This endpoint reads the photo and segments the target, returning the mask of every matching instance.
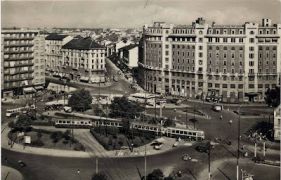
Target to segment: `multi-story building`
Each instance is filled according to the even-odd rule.
[[[280,42],[281,28],[281,24],[272,24],[269,19],[263,19],[261,24],[247,22],[242,25],[216,25],[215,23],[208,25],[203,18],[199,18],[190,25],[168,25],[162,22],[157,22],[150,26],[145,25],[143,29],[143,36],[139,51],[144,53],[140,56],[139,63],[142,72],[140,82],[144,88],[150,92],[157,93],[170,93],[174,95],[205,98],[211,91],[218,95],[222,96],[224,101],[262,101],[267,88],[272,88],[278,85],[281,71],[281,47]]]
[[[90,82],[99,82],[104,81],[105,77],[104,78],[105,72],[105,51],[106,51],[105,47],[95,42],[92,38],[88,37],[89,38],[74,38],[69,42],[64,45],[61,50],[62,54],[63,65],[63,69],[62,73],[67,75],[70,79],[74,80],[78,80]]]
[[[1,83],[2,87],[2,95],[5,96],[17,95],[30,92],[37,88],[41,88],[45,83],[45,59],[44,36],[40,35],[38,31],[28,30],[2,30],[2,48],[3,52],[2,57],[2,71],[1,75],[2,81]]]
[[[127,68],[131,69],[135,67],[138,67],[138,57],[139,57],[138,53],[139,47],[138,49],[138,44],[130,44],[130,45],[123,47],[119,49],[119,56],[122,64],[124,64]]]
[[[274,140],[279,141],[280,141],[280,129],[281,113],[281,105],[279,105],[274,111]]]
[[[62,46],[69,42],[72,38],[71,36],[59,34],[51,34],[47,36],[46,36],[45,40],[46,56],[46,70],[48,71],[55,72],[59,72],[61,67],[62,67],[62,55],[60,51]]]

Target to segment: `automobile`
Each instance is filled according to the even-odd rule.
[[[173,147],[177,147],[179,144],[179,142],[175,142],[173,145]]]
[[[184,154],[182,157],[182,158],[184,161],[188,161],[192,159],[191,156],[187,155],[189,154]]]
[[[20,167],[25,167],[26,165],[23,161],[19,160],[18,163]]]
[[[221,110],[223,109],[222,105],[213,105],[212,109],[217,112],[223,111]]]
[[[200,152],[208,153],[209,149],[209,145],[207,144],[201,144],[197,146],[196,145],[195,149]],[[211,148],[214,148],[213,144],[212,146],[211,144]]]
[[[156,146],[155,144],[154,149],[159,150],[161,149],[163,145],[161,144],[157,145]]]

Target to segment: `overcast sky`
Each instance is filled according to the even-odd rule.
[[[145,24],[149,24],[155,21],[164,21],[168,23],[179,24],[190,24],[198,17],[203,17],[209,22],[215,21],[218,24],[240,24],[249,21],[260,22],[262,18],[266,17],[272,19],[274,23],[281,23],[280,16],[281,0],[168,0],[107,0],[73,1],[60,0],[46,1],[42,0],[32,1],[22,1],[6,0],[1,3],[2,10],[1,17],[3,27],[10,27],[14,26],[27,27],[88,27],[92,28],[97,27],[140,27]]]

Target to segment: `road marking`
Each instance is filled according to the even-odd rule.
[[[5,126],[1,131],[1,135],[3,133],[6,128]]]

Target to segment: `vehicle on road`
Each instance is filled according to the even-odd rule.
[[[208,153],[210,148],[214,148],[214,146],[210,144],[210,145],[207,143],[203,144],[201,144],[195,147],[195,149],[199,152],[201,152]],[[209,147],[210,146],[212,147]]]
[[[177,147],[179,144],[179,142],[175,142],[173,145],[173,147]]]
[[[25,167],[26,165],[23,161],[19,160],[18,163],[20,167]]]
[[[186,154],[185,153],[182,157],[182,158],[184,161],[188,161],[192,159],[190,155]]]
[[[64,106],[63,108],[65,112],[70,113],[72,112],[72,108],[68,106]]]
[[[217,112],[219,112],[223,110],[223,106],[221,105],[213,105],[212,109]]]

